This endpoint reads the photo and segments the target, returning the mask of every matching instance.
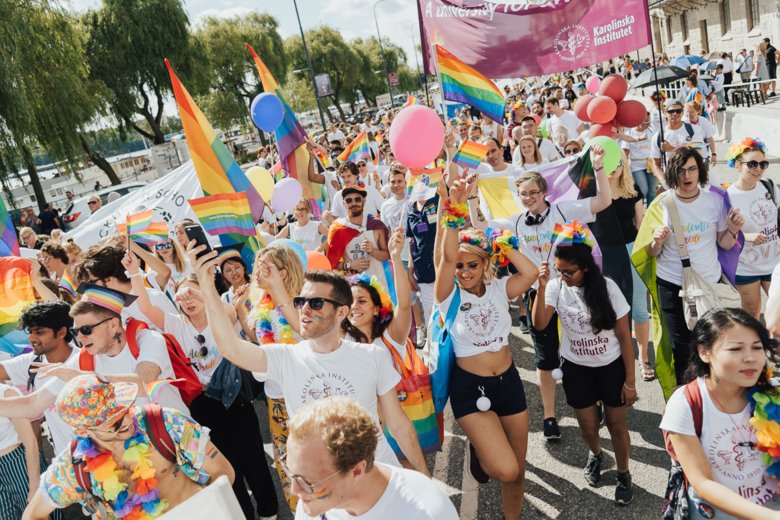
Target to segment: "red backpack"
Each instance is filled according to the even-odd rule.
[[[202,393],[203,388],[194,370],[191,362],[185,354],[174,336],[167,333],[163,333],[169,358],[176,378],[172,383],[180,392],[182,399],[187,406]],[[128,346],[133,357],[137,360],[140,351],[137,341],[138,331],[150,329],[147,324],[131,317],[125,326]],[[94,371],[94,357],[82,348],[79,354],[79,369],[87,371]]]
[[[702,395],[696,378],[685,385],[684,390],[687,401],[691,409],[696,437],[701,438],[703,419],[703,406]],[[676,456],[667,431],[663,430],[663,434],[666,450],[674,462],[679,463]]]

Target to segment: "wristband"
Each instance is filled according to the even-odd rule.
[[[632,388],[633,387],[630,387],[624,383],[624,385],[623,386],[630,391],[636,391],[636,387]]]
[[[279,309],[281,309],[291,304],[292,302],[292,300],[290,300],[285,303],[278,306]]]
[[[139,271],[133,274],[131,274],[127,271],[125,271],[125,274],[127,277],[133,279],[131,278],[141,277],[145,276],[145,273],[141,271]]]
[[[442,227],[448,227],[452,229],[458,230],[465,226],[468,213],[468,206],[466,202],[454,202],[450,199],[447,199],[444,204],[444,214],[441,219],[441,223]]]

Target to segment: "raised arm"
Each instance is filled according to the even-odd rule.
[[[550,269],[549,262],[542,262],[539,269],[537,293],[533,303],[532,312],[532,321],[533,325],[536,330],[544,330],[549,323],[555,311],[553,307],[546,304],[545,297],[546,286],[550,277]]]
[[[479,229],[484,231],[488,226],[488,222],[480,208],[479,201],[478,174],[474,173],[468,176],[468,169],[464,169],[464,173],[465,177],[469,183],[469,188],[467,200],[468,204],[470,222],[474,228]]]
[[[411,293],[410,284],[403,266],[401,255],[404,245],[404,231],[403,227],[399,227],[393,233],[389,241],[390,255],[393,267],[393,272],[397,303],[394,314],[393,319],[388,327],[388,331],[392,339],[400,344],[405,344],[410,330],[412,313],[411,308]]]
[[[519,251],[513,249],[508,253],[507,257],[517,270],[516,274],[511,275],[507,282],[506,290],[508,299],[515,299],[525,293],[533,284],[538,279],[539,271],[531,260]]]
[[[451,294],[454,288],[456,270],[455,265],[457,261],[459,244],[459,228],[455,223],[443,224],[442,235],[442,256],[436,268],[435,293],[436,302],[442,302]],[[443,205],[449,204],[461,206],[465,203],[468,190],[466,182],[462,180],[457,180],[450,190],[450,198],[446,201],[439,201]],[[448,220],[449,209],[444,215],[443,220]]]
[[[28,501],[32,498],[38,487],[40,482],[40,471],[39,448],[37,439],[29,419],[21,418],[13,418],[11,421],[13,426],[16,431],[21,442],[25,449],[25,463],[27,468],[29,480],[28,493],[27,497]],[[8,389],[5,393],[3,397],[13,397],[17,395],[17,391]]]
[[[140,269],[140,262],[137,256],[133,252],[127,251],[121,262],[130,277],[133,292],[138,298],[138,304],[140,309],[151,321],[159,330],[164,330],[165,320],[165,313],[161,308],[154,305],[150,300],[146,286],[144,282],[144,273]]]
[[[306,139],[306,147],[309,152],[308,175],[308,181],[320,184],[326,184],[327,180],[324,174],[318,173],[314,163],[315,159],[314,149],[317,148],[324,150],[323,148],[312,141],[308,136]]]
[[[30,259],[31,265],[31,278],[33,286],[40,296],[43,301],[54,302],[59,301],[59,296],[52,291],[42,283],[40,272],[40,262],[36,259]]]
[[[171,269],[166,263],[156,256],[150,253],[131,240],[130,243],[130,250],[142,260],[146,263],[146,264],[155,274],[155,279],[159,287],[162,288],[166,286],[171,276]]]
[[[603,149],[598,146],[593,146],[590,153],[591,160],[595,174],[597,194],[591,198],[590,203],[591,214],[595,215],[609,206],[612,201],[612,196],[608,178],[603,165],[603,160],[605,153]]]

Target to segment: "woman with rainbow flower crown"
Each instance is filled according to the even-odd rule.
[[[761,290],[768,294],[772,273],[778,262],[778,217],[777,197],[780,191],[772,180],[763,177],[770,163],[766,159],[766,147],[760,139],[749,137],[729,147],[728,158],[729,166],[736,169],[739,175],[738,180],[726,189],[733,207],[739,209],[746,219],[742,230],[745,237],[744,247],[740,255],[736,273],[735,284],[741,296],[742,308],[755,317],[759,317],[761,310]]]
[[[776,341],[770,339],[768,331],[758,320],[742,309],[728,308],[712,310],[699,319],[691,334],[694,345],[683,384],[669,399],[660,427],[667,437],[667,448],[679,464],[673,466],[667,493],[673,499],[664,507],[671,512],[687,506],[690,520],[709,518],[721,520],[748,518],[755,520],[779,518],[780,498],[777,493],[780,470],[780,393],[771,378],[770,360],[775,364]],[[682,493],[684,485],[680,467],[687,483],[687,493]]]
[[[441,256],[436,267],[435,298],[442,317],[446,317],[453,305],[457,314],[450,332],[456,362],[451,375],[450,398],[453,414],[469,440],[471,472],[479,483],[486,483],[491,477],[501,482],[504,517],[519,518],[524,496],[525,459],[528,439],[528,413],[524,389],[508,347],[511,323],[509,301],[519,297],[530,288],[539,273],[533,262],[519,251],[517,238],[505,230],[483,232],[475,229],[464,229],[469,210],[466,200],[470,186],[463,180],[457,180],[452,185],[448,199],[443,203]],[[493,259],[501,265],[513,264],[519,273],[496,280]]]

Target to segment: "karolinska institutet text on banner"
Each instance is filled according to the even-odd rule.
[[[431,49],[433,44],[441,45],[463,61],[491,78],[524,77],[555,73],[603,61],[649,45],[651,34],[646,0],[493,0],[418,0],[426,73],[435,73],[435,58]]]

